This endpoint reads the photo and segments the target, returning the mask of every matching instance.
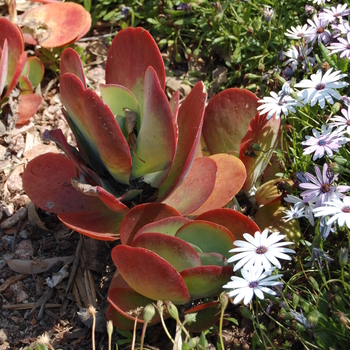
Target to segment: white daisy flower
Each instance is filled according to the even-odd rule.
[[[317,15],[313,15],[313,20],[309,19],[307,20],[310,25],[310,30],[305,37],[307,43],[311,41],[311,46],[313,45],[316,40],[317,40],[319,44],[323,41],[324,43],[328,43],[331,37],[330,31],[325,27],[329,24],[327,20],[320,19]]]
[[[315,207],[315,201],[317,200],[306,202],[305,204],[301,198],[291,195],[288,194],[284,199],[286,202],[294,204],[293,208],[299,208],[304,210],[303,216],[307,218],[311,225],[314,226],[315,224],[313,214],[313,210]]]
[[[341,131],[345,130],[348,135],[350,135],[350,106],[348,106],[348,110],[344,109],[341,110],[341,114],[342,112],[343,116],[335,116],[329,119],[334,122],[329,125],[331,126],[335,126],[337,127],[336,131]]]
[[[342,22],[342,17],[348,15],[350,11],[349,9],[345,9],[347,8],[347,4],[339,4],[335,7],[330,8],[332,9],[325,8],[319,15],[320,19],[327,20],[328,22],[332,22],[338,20],[340,21],[338,22]]]
[[[326,206],[322,206],[314,209],[314,215],[317,217],[330,216],[326,224],[329,226],[334,222],[338,221],[337,222],[339,226],[343,226],[346,224],[347,227],[350,228],[350,196],[346,196],[341,199],[337,197],[333,197],[330,201],[325,202]]]
[[[346,36],[350,31],[350,23],[346,21],[344,21],[338,24],[332,24],[331,26],[334,31],[333,34],[334,37],[341,35],[345,35]]]
[[[312,52],[312,47],[310,48],[309,49],[307,45],[304,47],[301,46],[299,47],[294,46],[286,52],[284,52],[285,56],[287,56],[289,59],[285,62],[282,64],[286,65],[290,63],[291,65],[292,70],[294,71],[296,70],[299,63],[300,61],[302,65],[302,69],[305,69],[307,64],[312,64],[312,66],[315,62],[315,59],[307,56]]]
[[[348,59],[350,59],[350,32],[348,32],[347,35],[347,39],[341,38],[337,38],[338,42],[331,43],[328,48],[329,50],[330,48],[331,52],[330,54],[341,52],[339,58],[345,57]]]
[[[259,231],[255,232],[254,237],[248,233],[242,234],[246,241],[238,240],[234,241],[234,245],[238,247],[230,250],[233,253],[238,253],[228,259],[228,263],[239,261],[234,267],[234,272],[243,267],[247,269],[251,269],[262,266],[267,270],[273,265],[281,269],[281,264],[276,258],[288,260],[292,258],[284,253],[295,253],[295,251],[288,248],[283,247],[294,243],[290,242],[278,242],[286,237],[278,232],[274,232],[268,238],[268,229],[265,229],[261,234]]]
[[[283,221],[286,222],[291,221],[291,220],[300,218],[305,216],[305,213],[304,208],[299,208],[298,206],[294,206],[289,209],[285,210],[285,216],[281,218],[285,220]]]
[[[307,79],[295,84],[295,87],[300,88],[304,88],[304,90],[298,92],[298,97],[302,100],[304,104],[310,102],[311,106],[314,106],[317,101],[323,110],[325,106],[325,101],[331,104],[335,104],[333,98],[340,99],[341,97],[335,88],[342,88],[350,84],[346,82],[337,81],[347,76],[347,74],[339,74],[342,72],[339,70],[332,72],[334,68],[331,68],[323,75],[321,68],[316,73],[311,75],[311,80]]]
[[[291,29],[287,29],[285,35],[291,38],[292,39],[301,39],[307,35],[310,32],[311,28],[306,24],[302,26],[298,25],[297,27],[292,26]]]
[[[282,276],[282,274],[272,275],[271,277],[272,270],[268,270],[264,272],[262,267],[258,267],[260,268],[248,270],[242,269],[241,272],[243,277],[232,276],[230,281],[222,287],[225,288],[232,289],[227,293],[231,297],[236,296],[234,300],[234,304],[238,304],[242,299],[246,306],[252,299],[254,294],[260,299],[264,300],[264,294],[276,295],[276,292],[267,287],[279,285],[283,283],[276,280]]]
[[[328,1],[329,2],[331,0],[311,0],[314,1],[312,2],[318,4],[319,5],[327,3],[325,2]]]
[[[289,111],[296,112],[294,106],[302,106],[302,104],[290,96],[282,93],[276,94],[274,91],[270,92],[271,97],[267,96],[261,100],[257,101],[263,104],[256,109],[261,110],[259,114],[262,115],[267,113],[267,120],[269,120],[274,114],[276,119],[280,118],[281,113],[288,116]]]

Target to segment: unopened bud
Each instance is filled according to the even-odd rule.
[[[347,265],[348,261],[348,256],[349,250],[346,248],[341,248],[338,253],[339,257],[339,263],[342,268],[343,268]]]
[[[224,292],[225,293],[221,293],[220,298],[220,302],[222,311],[224,311],[226,308],[228,304],[229,298],[228,294]]]
[[[143,318],[145,322],[145,323],[149,323],[153,318],[155,314],[156,310],[153,304],[149,304],[144,308],[143,313]]]
[[[319,318],[317,312],[318,311],[314,311],[310,312],[307,316],[307,321],[310,328],[312,328],[316,326],[318,322]]]
[[[179,320],[179,316],[178,311],[175,305],[170,301],[167,301],[165,302],[167,310],[171,317],[175,319],[177,321]]]
[[[108,320],[107,323],[107,332],[110,338],[112,336],[113,332],[113,322],[110,320]]]

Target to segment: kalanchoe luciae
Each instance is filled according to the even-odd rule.
[[[17,124],[25,124],[31,116],[36,112],[41,104],[42,100],[41,96],[33,93],[33,89],[39,84],[44,74],[44,66],[38,58],[34,57],[27,58],[27,54],[24,50],[24,41],[22,33],[19,27],[12,23],[6,18],[0,18],[0,108],[5,105],[12,92],[19,82],[20,96],[19,94],[18,115]]]
[[[248,232],[252,233],[260,228],[251,220],[237,211],[230,209],[216,209],[203,213],[194,220],[183,217],[174,208],[162,203],[147,203],[132,208],[126,215],[122,222],[120,232],[121,244],[112,249],[112,258],[118,270],[111,283],[108,298],[111,305],[107,312],[107,318],[112,320],[117,328],[132,329],[135,318],[130,311],[139,307],[154,303],[158,300],[168,300],[177,305],[183,305],[182,310],[186,309],[185,313],[198,312],[195,323],[189,325],[190,330],[197,331],[208,328],[220,317],[220,304],[218,297],[223,290],[222,286],[229,281],[232,274],[232,267],[227,265],[227,259],[230,255],[229,251],[236,237],[241,238],[242,232]],[[193,310],[187,303],[202,299],[202,303]],[[159,314],[151,322],[159,322]],[[142,316],[137,321],[143,323]]]
[[[169,102],[164,92],[165,84],[165,69],[158,47],[148,32],[141,28],[129,28],[119,32],[111,44],[106,63],[106,83],[100,86],[101,97],[87,86],[81,61],[77,53],[69,48],[62,53],[61,64],[60,94],[64,107],[63,112],[76,138],[78,150],[68,144],[61,130],[46,131],[45,137],[56,142],[65,152],[69,159],[59,154],[45,154],[31,161],[23,175],[24,188],[34,203],[43,209],[53,212],[69,227],[97,239],[114,240],[118,238],[120,222],[131,207],[145,202],[162,201],[177,208],[181,214],[199,213],[226,205],[240,189],[246,178],[245,167],[239,159],[226,153],[195,159],[201,133],[206,95],[202,81],[197,83],[179,108],[179,92],[176,92]]]

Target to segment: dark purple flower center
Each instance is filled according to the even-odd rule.
[[[327,141],[323,139],[321,140],[319,140],[318,143],[319,146],[325,146],[327,143]]]
[[[297,36],[300,37],[304,37],[304,33],[298,33]]]
[[[315,88],[317,89],[315,90],[323,90],[325,88],[325,84],[321,83],[318,83]]]
[[[320,189],[322,193],[326,193],[329,192],[330,188],[331,187],[327,184],[322,184],[320,188]]]
[[[347,50],[350,50],[350,45],[349,43],[346,47]]]
[[[350,213],[350,207],[348,206],[344,206],[342,209],[343,212],[346,213]]]
[[[260,246],[256,248],[256,253],[258,254],[262,254],[266,253],[267,249],[268,248],[264,246]]]
[[[258,281],[253,281],[249,283],[249,287],[251,288],[255,288],[258,287],[259,283]]]

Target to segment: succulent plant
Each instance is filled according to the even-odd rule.
[[[195,158],[201,134],[206,96],[202,82],[197,83],[179,108],[179,92],[175,92],[169,102],[164,92],[165,84],[165,68],[159,49],[150,34],[142,28],[129,28],[118,32],[109,50],[106,65],[106,83],[100,86],[101,97],[87,86],[82,64],[77,53],[69,48],[62,53],[61,64],[60,94],[64,107],[64,114],[76,138],[77,148],[69,146],[60,129],[48,132],[43,136],[56,142],[65,152],[69,159],[60,154],[47,154],[37,157],[29,163],[23,177],[25,191],[35,204],[41,208],[58,214],[59,219],[73,229],[97,239],[114,240],[118,238],[121,221],[130,208],[146,202],[163,202],[174,207],[183,215],[197,215],[204,211],[224,206],[236,195],[245,181],[246,173],[244,165],[237,157],[226,154],[216,154],[209,157]]]
[[[41,104],[42,100],[41,96],[33,93],[33,89],[40,83],[44,73],[44,66],[38,58],[34,57],[27,58],[27,54],[24,50],[24,42],[22,33],[20,29],[6,18],[0,18],[0,108],[6,103],[11,93],[19,82],[20,95],[19,93],[18,116],[17,124],[23,124],[35,113]]]
[[[196,322],[188,326],[193,331],[198,331],[207,328],[218,320],[220,307],[217,297],[223,291],[222,286],[229,281],[233,273],[232,267],[227,265],[227,259],[236,237],[241,238],[243,233],[248,232],[252,234],[260,230],[258,226],[246,216],[232,209],[215,209],[199,215],[194,221],[180,215],[174,208],[162,203],[148,203],[134,207],[128,212],[122,222],[120,232],[121,244],[116,246],[112,251],[112,258],[117,268],[117,273],[112,280],[108,297],[110,304],[107,314],[107,318],[112,320],[117,327],[124,329],[132,328],[136,317],[131,311],[159,300],[168,300],[181,307],[181,311],[185,313],[198,312]],[[142,315],[138,317],[138,323],[143,324]],[[159,322],[159,317],[154,317],[152,323]],[[198,305],[199,298],[204,301]]]

